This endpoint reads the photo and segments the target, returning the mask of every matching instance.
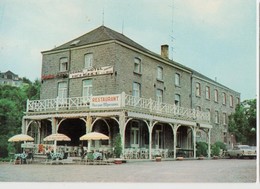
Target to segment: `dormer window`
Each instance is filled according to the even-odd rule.
[[[85,54],[85,63],[84,67],[87,69],[94,67],[93,66],[93,53],[87,53],[89,54]]]

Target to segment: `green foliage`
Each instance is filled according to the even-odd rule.
[[[208,144],[205,142],[197,142],[196,145],[196,155],[197,157],[202,156],[207,156],[208,152]]]
[[[21,127],[23,114],[26,110],[26,103],[27,99],[39,99],[40,89],[40,80],[36,80],[35,82],[31,82],[25,78],[22,80],[26,82],[20,88],[6,85],[0,85],[0,158],[7,157],[11,151],[14,151],[14,148],[18,148],[14,144],[10,144],[7,139],[14,135],[21,133]]]
[[[220,148],[218,149],[227,150],[227,148],[226,144],[222,143],[224,142],[218,141],[214,143],[216,144],[215,145],[218,147]]]
[[[122,153],[122,144],[121,137],[120,133],[118,133],[115,138],[113,146],[114,146],[114,153],[116,157],[116,158],[120,158],[120,156]]]
[[[212,156],[219,156],[220,152],[220,147],[215,144],[211,145],[211,152]]]
[[[256,99],[252,100],[247,100],[238,105],[237,106],[234,113],[229,116],[229,122],[228,126],[229,128],[229,132],[233,134],[235,137],[237,142],[240,143],[245,144],[256,145],[256,135],[257,131],[256,122]]]

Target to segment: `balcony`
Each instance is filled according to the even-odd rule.
[[[156,115],[160,116],[186,120],[190,120],[198,122],[204,122],[209,123],[210,119],[210,115],[208,112],[204,112],[193,109],[186,108],[178,106],[172,104],[160,103],[154,100],[136,97],[126,94],[124,92],[120,94],[105,95],[99,96],[80,97],[62,98],[49,99],[37,100],[27,100],[27,113],[32,112],[36,113],[53,112],[57,112],[65,110],[74,110],[95,111],[99,110],[106,111],[119,109],[123,109],[136,112]]]

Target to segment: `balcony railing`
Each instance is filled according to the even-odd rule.
[[[34,112],[55,111],[64,110],[64,108],[68,110],[72,110],[84,108],[88,108],[89,110],[93,109],[100,109],[104,110],[120,108],[130,108],[132,110],[149,113],[156,114],[163,116],[174,117],[180,119],[187,119],[197,121],[210,122],[210,116],[209,112],[204,112],[193,109],[186,108],[178,106],[171,104],[161,103],[151,99],[147,99],[133,96],[123,93],[122,94],[112,95],[98,96],[82,97],[60,98],[51,99],[35,100],[27,100],[27,112]]]

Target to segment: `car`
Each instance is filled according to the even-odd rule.
[[[231,158],[242,158],[247,157],[251,159],[256,158],[256,148],[253,148],[248,145],[234,145],[233,149],[227,150],[227,155]]]

